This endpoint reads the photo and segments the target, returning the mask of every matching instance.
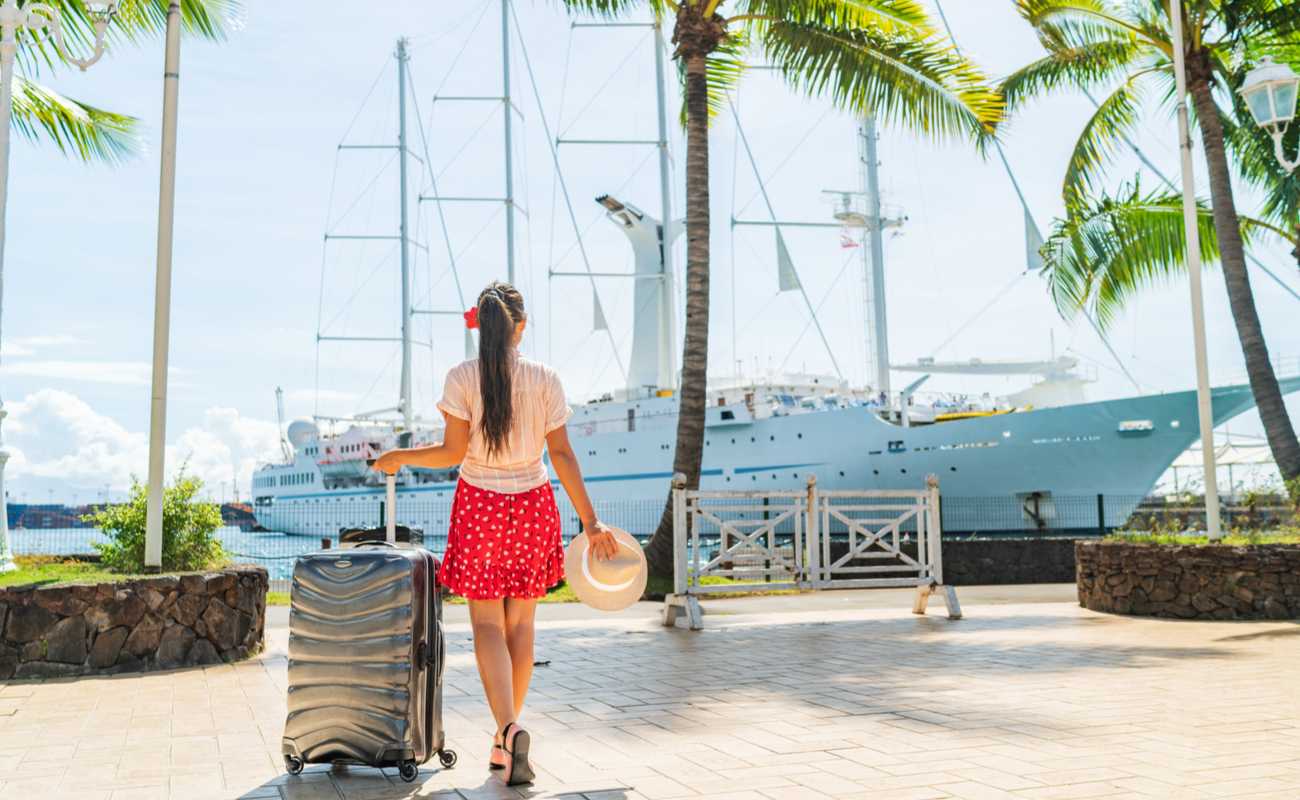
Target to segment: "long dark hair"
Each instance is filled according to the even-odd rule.
[[[513,397],[512,377],[513,369],[513,348],[516,325],[526,318],[523,298],[519,291],[509,283],[493,282],[482,291],[477,300],[479,339],[480,390],[483,406],[481,425],[489,456],[503,448],[512,425]]]

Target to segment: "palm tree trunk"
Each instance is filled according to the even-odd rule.
[[[1219,110],[1213,98],[1208,66],[1202,58],[1189,57],[1189,91],[1195,104],[1197,120],[1207,161],[1214,223],[1219,245],[1221,263],[1231,309],[1246,364],[1250,384],[1272,454],[1284,480],[1290,481],[1300,476],[1300,443],[1292,426],[1269,356],[1255,304],[1246,265],[1238,217],[1236,212]]]
[[[685,475],[687,489],[699,488],[705,421],[709,318],[709,238],[710,232],[706,58],[704,54],[684,54],[687,119],[686,142],[686,235],[687,239],[685,332],[680,386],[678,394],[679,406],[673,472]],[[673,570],[672,496],[670,490],[660,522],[645,550],[650,574],[671,577]]]

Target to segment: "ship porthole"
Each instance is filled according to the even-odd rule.
[[[802,433],[797,433],[796,435],[800,440],[802,437]]]
[[[901,468],[900,471],[902,474],[906,474],[907,472],[906,468]]]
[[[958,469],[954,466],[950,466],[950,471],[952,472],[956,472],[957,470]]]
[[[873,469],[873,474],[875,475],[879,475],[879,470],[877,469]],[[840,472],[841,476],[843,476],[843,472]]]

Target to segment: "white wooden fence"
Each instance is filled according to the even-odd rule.
[[[673,484],[674,520],[674,590],[664,600],[663,623],[672,627],[683,612],[692,631],[703,627],[698,597],[708,595],[839,588],[917,587],[912,612],[924,615],[930,594],[941,591],[950,619],[962,616],[954,588],[943,583],[938,479],[931,475],[922,490],[818,490],[814,476],[810,476],[805,491],[728,491],[686,490],[684,476],[676,475]],[[905,551],[914,542],[915,556]]]

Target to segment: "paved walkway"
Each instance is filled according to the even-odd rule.
[[[935,607],[925,619],[909,614],[907,593],[885,591],[723,601],[709,604],[703,633],[661,629],[648,603],[620,615],[596,617],[577,608],[543,608],[536,677],[526,722],[534,733],[538,784],[524,793],[506,789],[484,769],[491,727],[477,684],[463,611],[452,608],[445,725],[461,763],[451,771],[426,767],[415,785],[372,769],[311,769],[298,779],[283,775],[278,745],[284,716],[285,632],[276,615],[264,658],[238,665],[101,679],[0,684],[0,798],[288,798],[497,798],[538,797],[729,800],[800,800],[807,798],[1066,800],[1072,798],[1300,798],[1300,625],[1285,623],[1190,623],[1114,617],[1085,612],[1069,602],[1071,587],[1010,587],[961,590],[966,619],[951,623]]]

